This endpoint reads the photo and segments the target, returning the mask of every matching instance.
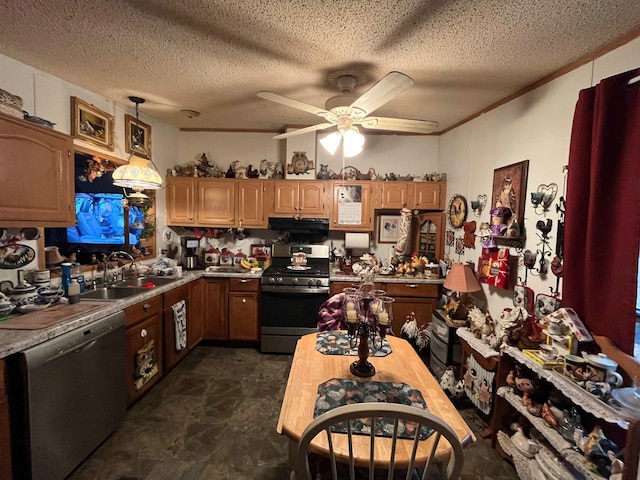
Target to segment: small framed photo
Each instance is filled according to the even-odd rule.
[[[380,215],[378,223],[378,243],[383,243],[393,244],[397,243],[399,236],[399,232],[400,216],[384,215]]]
[[[250,256],[254,257],[259,256],[270,256],[271,254],[271,248],[269,245],[259,244],[252,244],[250,248]]]
[[[151,126],[137,119],[133,116],[125,114],[125,151],[128,153],[132,153],[132,147],[135,145],[141,146],[145,153],[139,150],[137,152],[138,156],[145,158],[150,158],[151,150]]]
[[[72,136],[78,139],[89,142],[112,151],[114,150],[114,117],[77,97],[71,97],[71,116],[72,120],[71,129]]]

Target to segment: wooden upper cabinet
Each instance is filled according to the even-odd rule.
[[[446,182],[410,182],[408,185],[409,208],[421,210],[445,210],[446,186]]]
[[[173,177],[169,176],[167,180],[166,207],[166,219],[167,225],[195,225],[195,197],[196,179],[188,177]]]
[[[280,215],[293,216],[299,218],[303,218],[322,217],[326,216],[325,209],[325,182],[321,181],[304,181],[282,180],[274,182],[274,191],[273,214]]]
[[[17,226],[52,227],[71,226],[75,224],[74,195],[73,139],[68,135],[6,115],[0,114],[0,226],[7,227]]]
[[[259,228],[266,228],[267,224],[267,217],[265,210],[265,191],[264,182],[260,180],[239,180],[237,183],[236,222],[237,226]]]
[[[372,182],[347,181],[331,181],[332,195],[332,199],[330,225],[330,230],[357,231],[371,231],[373,227],[372,186]]]
[[[386,209],[401,209],[408,205],[408,184],[405,182],[379,182],[379,187],[380,191],[379,196],[379,204],[376,204],[377,208]]]
[[[196,203],[196,218],[195,222],[197,226],[226,227],[231,227],[236,225],[235,211],[235,201],[236,181],[232,180],[210,179],[197,179],[196,184],[197,188]]]

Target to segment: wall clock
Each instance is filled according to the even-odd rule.
[[[450,225],[454,228],[461,228],[467,216],[467,202],[464,196],[457,194],[451,198],[448,211],[449,217],[449,221]]]

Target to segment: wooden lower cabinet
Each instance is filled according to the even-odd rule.
[[[228,330],[227,326],[228,310],[227,306],[229,286],[229,282],[227,278],[207,278],[205,281],[205,288],[204,297],[206,300],[204,304],[204,309],[203,339],[210,340],[228,340]]]
[[[125,319],[127,328],[126,343],[126,353],[127,357],[125,370],[127,390],[127,402],[128,406],[132,405],[163,376],[163,296],[159,295],[148,300],[139,303],[125,309]]]
[[[7,368],[5,359],[0,359],[0,437],[3,441],[0,441],[0,480],[11,480],[13,467],[12,468],[11,448],[10,421],[9,402],[7,392],[7,385],[6,381],[7,375]]]
[[[190,307],[188,334],[188,347],[190,351],[194,347],[203,339],[204,313],[204,296],[206,281],[203,279],[199,279],[188,284],[189,288],[189,309]]]
[[[260,341],[259,311],[259,299],[260,279],[245,279],[231,278],[229,281],[229,318],[228,322],[229,336],[229,340],[248,341]]]
[[[191,346],[188,341],[188,332],[191,326],[191,319],[193,316],[189,296],[189,285],[186,284],[164,293],[164,371],[167,372],[175,366],[188,352]],[[184,300],[186,303],[186,329],[184,341],[182,341],[177,331],[175,323],[173,306]]]
[[[400,335],[400,330],[406,319],[409,314],[415,313],[418,326],[423,324],[428,325],[431,321],[433,313],[437,306],[437,302],[439,294],[439,284],[429,284],[409,283],[388,283],[381,288],[386,291],[388,296],[394,297],[392,327],[395,335]]]

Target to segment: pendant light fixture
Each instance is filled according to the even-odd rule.
[[[151,152],[146,152],[139,136],[139,104],[144,103],[145,99],[138,97],[130,96],[129,100],[135,103],[136,119],[136,131],[132,136],[131,142],[132,146],[132,151],[127,163],[119,166],[114,171],[112,175],[114,185],[134,190],[134,193],[127,198],[134,199],[149,199],[142,191],[146,189],[160,189],[162,185],[162,178],[154,167],[152,159],[150,164]],[[149,158],[143,158],[144,155]]]

